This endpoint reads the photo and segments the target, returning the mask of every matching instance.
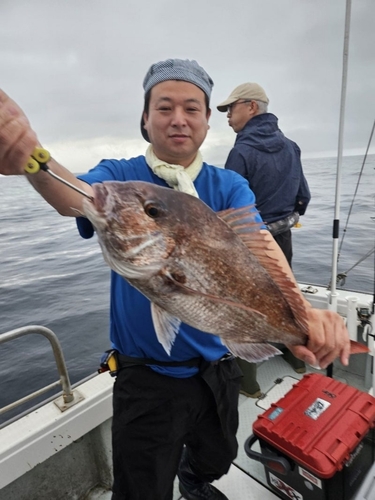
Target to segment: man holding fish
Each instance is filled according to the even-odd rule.
[[[338,356],[344,365],[348,364],[350,345],[347,331],[341,318],[334,312],[313,309],[300,293],[286,259],[254,208],[255,200],[246,180],[234,172],[214,167],[203,162],[199,149],[206,136],[211,112],[209,105],[213,80],[195,61],[170,59],[152,65],[144,78],[145,101],[141,121],[141,134],[150,144],[144,156],[127,160],[106,160],[79,178],[52,159],[48,163],[49,170],[88,195],[84,196],[41,170],[33,175],[25,173],[25,166],[39,142],[24,113],[12,99],[0,90],[0,173],[6,175],[25,175],[34,188],[62,215],[76,217],[80,234],[87,239],[96,231],[106,261],[111,267],[111,340],[120,368],[114,386],[113,409],[113,461],[114,469],[113,500],[172,500],[174,476],[179,476],[181,494],[188,500],[225,500],[226,496],[210,483],[227,472],[237,453],[238,399],[240,374],[232,354],[251,361],[265,359],[279,352],[270,342],[286,343],[295,355],[309,364],[325,368]]]

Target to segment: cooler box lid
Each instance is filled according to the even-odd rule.
[[[347,459],[366,434],[375,424],[375,398],[346,384],[325,376],[313,373],[306,375],[283,397],[257,418],[253,425],[253,433],[321,478],[329,478],[342,468]]]

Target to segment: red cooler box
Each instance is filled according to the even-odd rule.
[[[257,418],[253,425],[253,435],[245,442],[245,451],[249,457],[264,463],[268,483],[280,498],[298,500],[351,500],[374,460],[375,398],[348,385],[316,373],[306,375],[281,399]],[[252,450],[252,446],[259,439],[261,454]]]

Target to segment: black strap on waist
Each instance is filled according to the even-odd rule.
[[[285,219],[278,220],[274,222],[266,224],[267,229],[268,229],[273,236],[275,236],[283,233],[292,228],[299,220],[299,213],[297,212],[293,212],[293,213],[284,218]]]
[[[150,358],[143,358],[133,357],[117,353],[119,367],[123,367],[137,365],[152,365],[161,366],[176,367],[180,366],[191,367],[199,367],[203,360],[203,358],[201,357],[192,358],[188,360],[180,361],[161,361]]]

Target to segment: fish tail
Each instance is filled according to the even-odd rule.
[[[369,353],[370,349],[364,344],[351,340],[350,343],[350,354],[356,354]]]

